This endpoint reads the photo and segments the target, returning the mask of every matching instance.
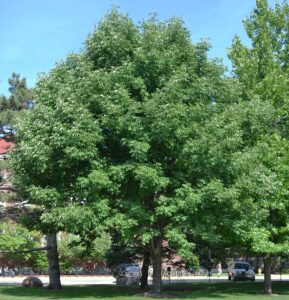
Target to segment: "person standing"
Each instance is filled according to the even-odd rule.
[[[221,262],[219,262],[216,267],[217,271],[217,275],[219,278],[222,273],[222,269]]]

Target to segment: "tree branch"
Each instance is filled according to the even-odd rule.
[[[273,126],[275,127],[279,125],[288,120],[289,116],[287,115],[284,116],[279,118],[273,122]]]
[[[41,247],[35,248],[24,250],[0,250],[0,253],[29,253],[37,251],[41,251],[50,249],[50,247],[48,246],[44,246],[46,247]]]

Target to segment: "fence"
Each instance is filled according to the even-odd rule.
[[[171,268],[171,271],[169,272],[166,270],[162,270],[162,277],[163,279],[167,279],[170,277],[183,277],[206,276],[216,276],[219,274],[218,273],[217,269],[212,269],[209,275],[209,271],[207,269],[203,268],[196,269],[192,270],[182,269],[177,269]],[[149,276],[152,276],[153,271],[151,268],[149,271]],[[227,273],[227,269],[223,269],[222,272],[222,274],[226,274]]]
[[[48,275],[48,271],[47,269],[41,270],[34,270],[30,267],[22,266],[18,266],[16,267],[10,268],[6,267],[2,268],[0,266],[0,276],[4,276],[31,275]],[[98,276],[107,275],[112,275],[112,271],[110,269],[103,267],[96,267],[92,270],[93,269],[88,269],[81,267],[76,267],[78,266],[74,267],[73,267],[67,271],[63,271],[62,270],[61,275],[94,275]]]
[[[61,275],[89,275],[94,276],[92,275],[98,276],[113,275],[113,271],[111,269],[104,267],[100,267],[96,266],[96,267],[92,269],[88,269],[84,267],[75,266],[70,269],[66,271],[61,271]],[[5,276],[26,275],[48,275],[48,269],[40,270],[34,270],[30,267],[24,266],[18,266],[13,268],[6,267],[2,268],[0,266],[0,276]],[[204,268],[194,269],[196,270],[179,269],[171,268],[170,274],[167,270],[162,270],[162,278],[166,279],[170,277],[182,277],[203,276],[209,276],[208,270]],[[212,268],[210,276],[217,276],[217,270]],[[153,271],[151,267],[149,270],[149,276],[152,276]],[[224,275],[228,272],[225,268],[222,271]]]

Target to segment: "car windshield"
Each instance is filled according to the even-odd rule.
[[[125,268],[126,272],[139,272],[139,267],[137,266],[128,266]]]
[[[236,269],[242,269],[249,270],[249,268],[250,268],[248,264],[242,263],[236,263],[235,266]]]

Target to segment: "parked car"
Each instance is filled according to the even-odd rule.
[[[235,281],[240,280],[248,280],[255,281],[255,272],[254,272],[252,267],[251,266],[248,262],[239,261],[235,261],[231,263],[228,268],[228,279],[231,280]]]
[[[116,278],[116,284],[119,285],[138,285],[140,280],[141,275],[140,268],[138,264],[131,264],[125,263],[127,264],[122,264],[117,267],[114,273],[114,277]]]

